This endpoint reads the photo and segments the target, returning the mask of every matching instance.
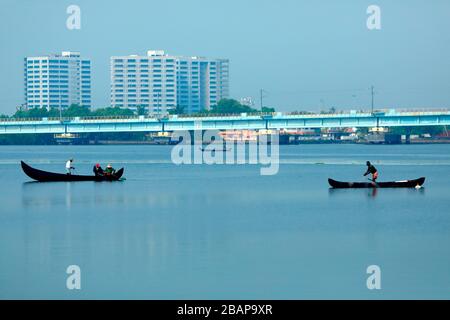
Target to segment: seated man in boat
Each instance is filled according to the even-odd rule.
[[[72,170],[76,169],[72,166],[73,160],[74,159],[69,159],[66,163],[66,171],[67,175],[71,175],[72,174]]]
[[[375,183],[378,177],[378,172],[376,168],[369,162],[371,161],[367,161],[366,164],[368,168],[364,176],[367,176],[368,174],[372,174],[372,178],[371,180]]]
[[[104,175],[104,171],[98,162],[95,166],[94,165],[93,171],[96,177],[97,176],[102,176]]]
[[[104,174],[108,176],[113,175],[114,175],[116,171],[112,166],[111,164],[108,164],[104,172]]]

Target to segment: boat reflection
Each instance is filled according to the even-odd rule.
[[[183,207],[193,203],[202,202],[206,204],[217,201],[214,197],[205,196],[196,193],[191,195],[187,195],[182,191],[178,192],[142,192],[141,187],[134,189],[128,185],[121,183],[97,182],[37,182],[31,181],[22,183],[21,200],[22,206],[34,212],[40,210],[46,212],[51,212],[51,210],[100,210],[107,212],[115,211],[121,208],[127,210],[130,208],[143,208],[145,209],[157,207],[162,208],[168,208],[176,206]],[[137,190],[140,192],[132,192]]]
[[[69,210],[75,205],[85,205],[83,206],[98,205],[107,206],[121,204],[125,203],[125,197],[120,188],[115,192],[113,197],[110,195],[111,187],[109,183],[87,182],[42,182],[31,181],[22,183],[22,205],[27,208],[37,209],[42,208],[59,208],[63,207]]]
[[[389,191],[404,193],[425,195],[425,189],[426,188],[422,187],[417,189],[415,188],[402,189],[398,188],[388,188],[381,190],[378,188],[362,189],[364,188],[358,189],[351,189],[329,188],[328,193],[330,197],[338,195],[349,195],[360,194],[360,193],[364,194],[369,198],[375,198],[381,194],[386,194],[386,191],[391,190]]]
[[[378,190],[377,188],[365,189],[341,189],[329,188],[329,192],[328,192],[330,197],[333,197],[338,195],[343,196],[353,197],[356,194],[363,194],[369,198],[376,198],[378,194]]]

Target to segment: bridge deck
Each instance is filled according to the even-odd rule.
[[[179,116],[175,115],[161,118],[143,116],[129,117],[111,117],[69,118],[15,119],[0,119],[0,134],[49,133],[85,133],[108,132],[151,132],[207,129],[228,130],[259,129],[282,129],[315,128],[371,127],[378,126],[384,127],[407,126],[435,126],[450,125],[450,110],[430,111],[402,111],[388,110],[386,111],[378,111],[373,114],[362,112],[354,112],[330,114],[312,114],[278,113],[225,115],[191,116],[187,115]]]

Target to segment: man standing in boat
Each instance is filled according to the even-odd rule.
[[[73,161],[73,159],[69,159],[66,163],[66,171],[67,175],[71,175],[72,173],[71,171],[75,169],[72,165]]]
[[[369,162],[371,161],[367,161],[366,164],[368,168],[364,176],[367,176],[368,174],[372,174],[372,178],[371,180],[375,183],[378,177],[378,172],[376,168]]]

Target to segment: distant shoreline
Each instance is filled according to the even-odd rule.
[[[394,144],[384,143],[371,143],[365,142],[343,141],[330,140],[328,141],[302,141],[297,143],[285,144],[279,144],[282,145],[289,145],[293,146],[298,145],[327,145],[331,144],[336,145],[343,144],[347,145],[351,144],[356,145],[413,145],[436,144],[450,144],[450,139],[436,140],[421,140],[423,139],[411,141],[409,144],[403,142]],[[87,146],[124,145],[135,145],[158,146],[172,146],[176,144],[161,143],[157,143],[150,141],[132,141],[110,140],[100,141],[90,143],[74,144],[44,144],[37,143],[31,144],[27,143],[21,144],[0,144],[0,146],[34,146],[32,145],[41,146]]]

